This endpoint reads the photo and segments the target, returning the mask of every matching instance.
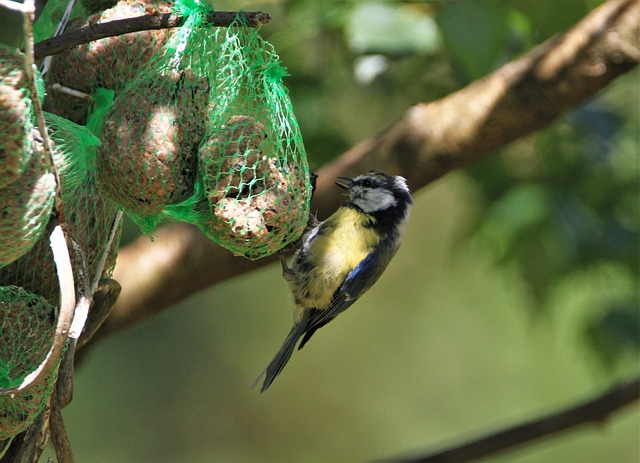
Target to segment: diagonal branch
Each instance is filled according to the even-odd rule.
[[[39,59],[65,51],[78,45],[108,37],[146,30],[151,30],[173,28],[181,26],[187,18],[171,13],[160,13],[132,18],[111,21],[99,24],[94,24],[74,30],[65,33],[42,41],[35,45],[35,58]],[[206,23],[212,26],[223,27],[228,27],[239,17],[244,18],[251,27],[258,27],[271,21],[268,13],[260,12],[237,12],[215,11],[207,16]]]
[[[494,72],[462,89],[437,101],[417,104],[408,110],[400,120],[386,130],[354,147],[325,168],[318,180],[319,187],[331,182],[334,176],[359,173],[365,165],[383,165],[393,171],[402,172],[414,189],[422,187],[451,171],[484,157],[510,142],[547,126],[568,110],[591,98],[617,77],[633,69],[640,60],[640,9],[637,0],[614,0],[603,4],[566,33],[542,44],[521,58],[506,64]]]
[[[605,393],[576,406],[511,427],[473,441],[452,447],[445,450],[423,456],[408,458],[401,458],[395,461],[418,463],[437,463],[451,462],[462,463],[476,460],[545,437],[583,425],[604,422],[611,414],[636,401],[640,398],[640,377],[629,382],[617,385]]]
[[[550,124],[562,114],[592,97],[616,78],[632,70],[640,62],[639,25],[640,12],[638,0],[612,0],[601,5],[566,33],[541,45],[522,57],[505,65],[486,77],[440,100],[413,106],[394,124],[344,153],[320,171],[313,207],[322,218],[337,207],[339,199],[331,185],[338,175],[356,175],[374,167],[405,176],[414,192],[449,172],[489,155],[497,149],[520,137],[534,132]],[[193,226],[174,224],[160,229],[153,243],[143,236],[120,252],[114,276],[124,287],[112,314],[94,339],[98,339],[151,316],[194,293],[273,261],[269,259],[252,262],[236,257],[212,243]]]

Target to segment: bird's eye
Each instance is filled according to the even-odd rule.
[[[362,186],[365,188],[372,188],[374,185],[373,181],[369,179],[364,179],[362,182]]]

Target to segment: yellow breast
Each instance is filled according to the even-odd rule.
[[[325,222],[322,234],[311,243],[311,247],[316,264],[309,279],[309,297],[304,306],[321,309],[326,308],[330,303],[332,296],[342,283],[349,272],[355,268],[361,260],[365,258],[379,241],[381,237],[370,228],[365,227],[373,222],[373,218],[350,208],[342,207]]]

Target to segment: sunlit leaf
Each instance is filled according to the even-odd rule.
[[[397,3],[365,2],[354,7],[349,17],[346,32],[351,49],[358,53],[386,53],[395,54],[418,53],[422,54],[431,53],[437,49],[440,43],[436,24],[426,10],[414,5],[404,5]]]
[[[499,59],[504,53],[508,38],[508,11],[504,4],[496,0],[477,1],[473,0],[463,0],[444,3],[437,11],[437,21],[446,46],[458,66],[468,80],[472,80],[481,77],[496,67]]]

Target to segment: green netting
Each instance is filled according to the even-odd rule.
[[[56,315],[54,307],[41,297],[16,286],[2,286],[0,290],[0,387],[7,388],[19,386],[25,377],[37,368],[44,359],[52,344],[55,331]],[[46,381],[25,393],[0,397],[0,440],[7,439],[27,429],[46,404],[51,394],[56,375],[55,370]]]
[[[57,115],[45,112],[45,120],[49,136],[54,145],[54,163],[64,187],[63,193],[70,197],[71,193],[95,170],[95,159],[97,147],[100,145],[100,141],[89,128],[81,126]]]
[[[93,93],[97,87],[119,90],[135,77],[145,63],[159,52],[173,32],[169,29],[136,32],[114,37],[109,37],[81,45],[58,55],[54,56],[49,73],[46,78],[49,85],[49,96],[56,113],[80,124],[85,124],[90,108],[90,100],[79,98],[52,88],[52,84],[58,84],[88,94]],[[122,0],[113,7],[103,12],[90,16],[85,20],[79,19],[70,23],[67,27],[66,31],[119,19],[141,16],[146,14],[167,13],[171,12],[171,4],[167,2],[153,2],[146,0]]]
[[[44,148],[34,124],[33,108],[25,68],[24,55],[18,51],[0,45],[0,267],[7,265],[31,249],[44,230],[53,208],[55,192],[55,178],[45,162]]]
[[[81,250],[87,263],[90,279],[96,276],[98,265],[108,243],[109,238],[118,210],[117,206],[99,193],[96,183],[96,153],[101,141],[93,134],[89,127],[84,127],[54,115],[46,113],[47,126],[53,141],[63,155],[55,157],[54,162],[60,175],[62,187],[62,196],[68,229],[75,239]],[[111,276],[115,264],[122,224],[120,224],[115,239],[107,253],[107,257],[102,276]],[[76,264],[73,270],[77,270]],[[89,126],[92,122],[90,117]]]
[[[33,111],[28,84],[24,70],[24,55],[17,50],[6,47],[0,44],[0,188],[7,186],[18,178],[26,167],[31,153],[33,118]]]
[[[116,96],[106,116],[100,137],[102,141],[97,160],[99,186],[102,192],[120,205],[145,232],[152,232],[161,217],[160,213],[167,205],[181,203],[193,194],[197,167],[196,152],[205,130],[209,108],[215,96],[215,43],[208,38],[209,29],[197,27],[202,22],[204,8],[194,8],[184,25],[176,30],[164,49],[150,61],[143,71],[120,92],[116,92]]]
[[[113,203],[99,194],[97,190],[94,172],[95,156],[98,140],[88,129],[51,114],[45,114],[50,135],[57,148],[54,157],[54,162],[60,173],[62,195],[67,223],[70,232],[80,246],[88,265],[90,279],[96,276],[98,264],[107,244],[118,209]],[[56,305],[59,299],[58,282],[48,236],[44,233],[30,251],[11,264],[0,269],[0,285],[13,285],[20,286],[43,297]],[[103,275],[110,276],[115,264],[119,235],[109,249]],[[78,262],[72,262],[75,272],[79,267]]]
[[[212,240],[239,255],[255,259],[272,254],[300,236],[307,222],[310,197],[309,172],[302,139],[282,77],[286,74],[272,46],[262,39],[256,30],[240,22],[228,28],[199,27],[209,9],[196,3],[176,3],[176,10],[189,17],[185,24],[176,31],[158,56],[150,61],[137,78],[118,93],[106,115],[100,137],[102,141],[97,160],[99,186],[102,192],[120,205],[145,233],[152,233],[162,217],[197,224]]]
[[[70,230],[83,253],[88,266],[89,276],[92,280],[97,276],[104,278],[110,277],[115,267],[120,238],[122,223],[119,224],[116,236],[109,249],[105,251],[118,210],[117,205],[98,193],[95,176],[89,176],[75,192],[72,199],[65,199],[66,217]],[[101,275],[97,275],[98,266],[104,252],[108,253]],[[65,197],[63,188],[63,201]]]
[[[44,150],[41,141],[34,140],[31,145],[33,152],[26,169],[19,178],[9,185],[0,190],[0,267],[9,264],[30,250],[43,233],[52,211],[54,203],[56,186],[55,177],[44,161]]]
[[[274,253],[299,237],[307,224],[311,189],[308,165],[301,135],[286,88],[281,80],[286,74],[273,47],[261,38],[256,29],[244,27],[234,27],[218,31],[222,37],[219,64],[221,76],[228,79],[222,82],[221,101],[213,110],[208,131],[199,149],[199,175],[207,205],[207,213],[202,214],[196,223],[214,241],[237,254],[252,258],[263,257]],[[229,67],[243,72],[224,71]]]
[[[54,203],[56,185],[54,176],[44,162],[45,154],[39,134],[36,130],[36,136],[32,144],[33,153],[27,168],[17,180],[0,190],[0,267],[7,265],[29,251],[41,236],[50,218]],[[99,141],[89,130],[55,115],[46,113],[45,117],[54,149],[54,162],[64,183],[67,197],[74,198],[73,192],[87,176],[90,168],[94,170],[95,151]]]
[[[49,244],[49,237],[47,232],[35,243],[31,250],[10,264],[0,269],[0,286],[16,285],[41,296],[53,304],[57,305],[59,300],[59,285],[52,253]]]
[[[68,202],[65,208],[67,221],[71,228],[71,233],[80,246],[88,266],[90,280],[94,279],[101,256],[105,249],[117,211],[116,205],[96,194],[95,180],[91,178],[81,184],[75,192],[76,200]],[[41,295],[57,306],[60,296],[56,270],[49,244],[49,238],[45,233],[29,252],[9,265],[0,269],[0,285],[17,285]],[[101,277],[110,277],[115,266],[120,235],[120,229],[118,229],[116,238],[107,252],[107,259]],[[78,263],[73,260],[74,275],[77,279]]]

